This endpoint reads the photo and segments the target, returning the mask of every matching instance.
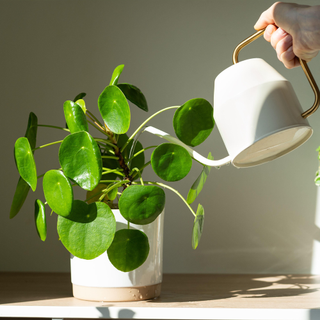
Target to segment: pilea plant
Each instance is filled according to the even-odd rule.
[[[82,93],[62,105],[67,126],[40,125],[35,114],[30,113],[25,136],[17,139],[14,149],[15,162],[20,176],[11,207],[10,218],[14,217],[20,210],[30,189],[36,191],[38,179],[42,178],[42,184],[45,201],[35,199],[35,219],[36,229],[41,240],[45,241],[47,233],[46,214],[46,205],[58,215],[57,230],[62,243],[71,254],[83,259],[94,259],[106,251],[111,262],[117,269],[125,272],[133,270],[142,265],[148,256],[149,244],[147,236],[141,231],[133,228],[130,224],[145,225],[153,222],[163,210],[165,205],[165,189],[171,190],[182,199],[194,216],[194,222],[192,234],[192,245],[194,249],[198,246],[203,227],[204,217],[204,208],[199,204],[195,213],[190,205],[200,192],[209,172],[209,168],[203,166],[200,175],[192,186],[186,199],[176,190],[163,182],[144,181],[142,177],[143,170],[150,165],[158,176],[164,181],[177,181],[183,179],[190,171],[193,160],[190,154],[183,146],[197,146],[207,138],[214,127],[213,108],[209,102],[200,98],[189,100],[181,106],[166,107],[148,118],[128,137],[127,133],[130,126],[130,109],[128,101],[145,111],[149,111],[144,94],[136,86],[125,83],[117,83],[125,65],[120,65],[114,70],[110,83],[102,92],[98,99],[98,107],[102,122],[88,109],[83,99],[86,94]],[[162,112],[176,109],[173,119],[174,130],[181,144],[166,142],[156,146],[143,147],[137,139],[149,121]],[[61,168],[56,168],[38,176],[33,153],[42,148],[59,143],[59,161]],[[62,130],[67,134],[63,140],[36,147],[37,128],[41,126]],[[111,209],[118,208],[128,223],[128,228],[116,231],[116,221]],[[87,191],[87,199],[80,200],[74,199],[73,187],[79,187]],[[89,134],[89,124],[103,136],[98,138]],[[150,161],[145,161],[145,150],[154,148]]]

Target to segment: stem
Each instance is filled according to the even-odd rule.
[[[140,168],[140,172],[141,171],[146,167],[151,164],[151,161],[148,162],[143,166]],[[131,177],[133,178],[134,180],[135,176],[139,173],[137,173]]]
[[[57,126],[47,125],[43,125],[39,124],[36,126],[41,127],[43,127],[54,128],[62,130],[69,132],[71,131],[69,129]]]
[[[107,194],[108,193],[112,190],[112,189],[120,187],[122,185],[130,182],[130,180],[125,180],[121,181],[118,181],[120,182],[116,183],[109,187],[103,190],[102,189],[103,197],[102,195],[99,199],[99,201],[102,201]]]
[[[192,208],[191,207],[179,192],[171,187],[162,183],[155,182],[149,181],[145,181],[146,184],[150,184],[160,186],[168,189],[172,191],[178,195],[183,201],[192,213],[194,216],[195,218],[196,216],[196,215]]]
[[[119,158],[115,156],[101,156],[101,158],[108,159],[113,159],[118,160]]]
[[[152,148],[156,148],[158,146],[156,145],[154,146],[150,146],[143,149],[139,151],[131,157],[128,161],[129,162],[131,162],[133,158],[134,158],[145,151]]]
[[[101,127],[99,127],[94,123],[89,120],[86,121],[93,126],[95,128],[102,133],[106,135],[106,132],[103,130],[99,128]]]
[[[112,146],[113,148],[117,148],[117,146],[108,141],[109,140],[99,138],[95,138],[93,139],[97,142],[103,142],[108,145]]]
[[[62,143],[63,140],[59,140],[59,141],[54,142],[40,146],[32,150],[33,151],[43,148],[49,146],[54,145],[60,143]]]
[[[87,111],[87,112],[91,117],[92,118],[102,127],[103,126],[99,120],[97,119],[95,115],[88,110]]]
[[[125,144],[121,149],[121,153],[125,149],[130,142],[135,136],[145,125],[145,124],[159,114],[163,112],[168,110],[175,109],[179,108],[181,106],[172,106],[163,109],[155,113],[145,120],[136,130],[130,137]]]
[[[144,183],[142,178],[141,173],[139,169],[135,167],[135,169],[134,167],[130,173],[132,176],[132,174],[135,170],[139,176],[139,178],[142,186],[143,185],[144,187]]]

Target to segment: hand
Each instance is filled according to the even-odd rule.
[[[282,61],[286,68],[290,69],[299,66],[300,64],[298,57],[304,60],[309,61],[316,56],[320,48],[320,42],[319,38],[320,32],[320,23],[319,19],[320,11],[320,6],[316,6],[312,7],[289,3],[284,3],[278,2],[273,4],[270,8],[263,12],[253,28],[260,30],[265,28],[264,37],[273,47],[276,51],[279,60]]]

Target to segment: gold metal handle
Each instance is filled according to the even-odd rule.
[[[306,111],[302,113],[301,117],[305,118],[309,117],[312,114],[318,109],[320,102],[319,98],[320,94],[319,89],[307,64],[306,61],[299,58],[301,66],[315,95],[315,100],[312,107]],[[235,49],[233,53],[233,64],[239,63],[238,62],[238,57],[240,50],[258,38],[264,33],[265,29],[258,31],[252,35],[241,42]]]

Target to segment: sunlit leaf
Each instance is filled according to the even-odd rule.
[[[69,100],[65,102],[63,106],[65,119],[68,127],[69,128],[71,133],[73,133],[81,131],[88,131],[88,125],[86,117],[82,108],[80,105],[70,100]]]
[[[66,176],[75,181],[83,189],[91,191],[97,186],[101,178],[102,168],[102,162],[100,150],[97,144],[88,132],[82,131],[68,135],[61,144],[59,151],[59,158],[60,164]]]
[[[72,209],[73,199],[73,190],[69,180],[62,171],[58,170],[50,170],[44,175],[43,180],[43,189],[45,198],[48,204],[53,211],[59,215],[66,217],[69,215]]]
[[[35,203],[35,223],[37,232],[39,236],[42,241],[45,241],[47,236],[47,227],[45,211],[45,206],[41,200],[36,200]]]
[[[72,221],[61,216],[58,216],[58,220],[57,229],[62,243],[70,253],[82,259],[86,259],[88,260],[96,258],[108,249],[114,238],[116,227],[116,221],[110,208],[104,202],[97,202],[89,205],[91,208],[91,212],[96,211],[96,218],[90,222],[85,223]]]
[[[116,232],[114,239],[111,245],[107,251],[109,259],[113,266],[119,270],[124,272],[128,272],[136,269],[144,263],[148,256],[150,248],[149,243],[147,236],[143,232],[139,230],[129,229],[121,229]]]
[[[125,83],[122,83],[117,85],[121,90],[129,101],[130,101],[141,109],[145,111],[148,111],[148,107],[146,99],[144,95],[141,91],[140,89],[133,85]]]
[[[15,142],[14,153],[17,168],[22,179],[24,179],[26,182],[32,189],[34,191],[36,190],[37,182],[37,174],[36,165],[34,159],[33,153],[28,140],[26,137],[21,137]]]
[[[181,146],[175,144],[169,143],[163,143],[154,150],[151,156],[151,161],[152,167],[155,173],[161,178],[166,181],[176,181],[180,180],[186,176],[189,172],[192,166],[192,159],[190,155],[186,149]]]
[[[87,111],[85,101],[82,99],[80,99],[75,102],[75,103],[79,105],[82,109],[84,113],[85,115],[86,113],[86,109]]]
[[[130,114],[130,108],[127,101],[126,97],[118,87],[114,85],[111,85],[106,87],[99,97],[98,104],[99,110],[104,121],[109,129],[113,132],[117,134],[123,134],[127,132],[129,128],[131,115]]]
[[[118,81],[119,78],[121,73],[122,73],[124,66],[125,65],[120,65],[118,66],[114,69],[110,83],[110,85],[117,85]]]
[[[119,202],[119,206],[120,212],[125,219],[135,224],[143,225],[148,224],[154,221],[163,210],[165,205],[165,192],[160,188],[156,186],[152,186],[132,185],[124,190],[120,198]]]
[[[173,120],[173,124],[175,132],[177,136],[181,141],[190,146],[196,146],[202,143],[210,134],[214,126],[213,112],[213,108],[209,102],[205,100],[200,98],[196,98],[188,101],[176,110]]]
[[[203,166],[203,168],[199,176],[193,184],[188,194],[187,199],[188,204],[191,204],[197,197],[200,193],[203,187],[210,172],[211,168],[212,167],[207,166]],[[208,159],[213,160],[211,153],[209,153],[208,158]]]
[[[204,208],[199,204],[197,209],[196,216],[194,222],[193,230],[192,235],[192,248],[195,249],[196,249],[198,245],[203,231],[204,219]]]

